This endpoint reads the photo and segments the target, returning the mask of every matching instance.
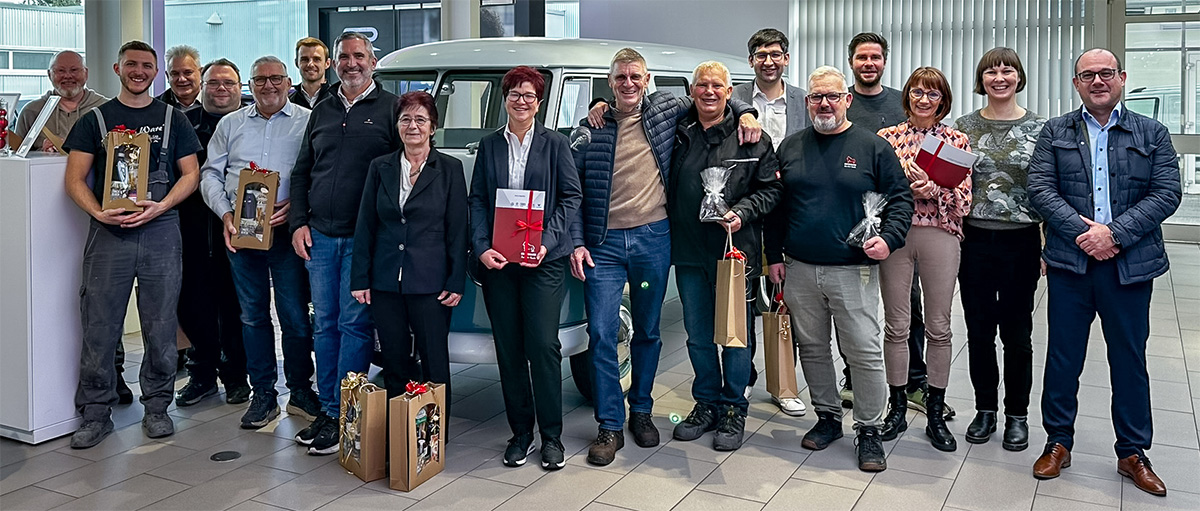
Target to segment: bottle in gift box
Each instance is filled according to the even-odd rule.
[[[546,191],[508,189],[500,188],[496,190],[496,202],[492,242],[492,248],[501,254],[510,262],[536,262],[541,245]]]

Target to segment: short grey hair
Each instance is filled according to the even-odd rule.
[[[251,69],[251,78],[257,75],[257,71],[261,64],[278,64],[282,66],[284,70],[284,74],[287,74],[287,64],[274,55],[267,55],[258,58],[253,63]]]
[[[834,67],[826,65],[817,68],[808,76],[808,87],[811,92],[816,81],[826,78],[831,77],[838,79],[842,83],[840,92],[847,92],[848,88],[845,75],[841,71]]]
[[[184,44],[180,44],[172,47],[168,49],[165,55],[167,67],[170,63],[177,58],[184,57],[184,56],[191,57],[196,64],[200,67],[200,56],[198,50],[191,46]]]
[[[368,49],[373,49],[372,43],[368,37],[360,32],[350,31],[346,31],[339,35],[334,42],[333,46],[334,50],[334,58],[336,61],[336,56],[340,49],[342,42],[348,39],[356,39],[361,41],[366,45]],[[374,55],[373,50],[369,54]]]

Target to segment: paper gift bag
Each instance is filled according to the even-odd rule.
[[[234,205],[234,225],[238,232],[231,237],[230,244],[236,248],[267,250],[271,247],[273,230],[270,224],[270,219],[273,215],[279,184],[280,176],[278,172],[260,168],[252,161],[249,168],[240,171],[239,177],[237,201]]]
[[[766,388],[771,395],[779,399],[798,398],[798,391],[790,315],[782,311],[778,299],[773,301],[769,311],[762,313],[763,327],[763,341],[766,369]]]
[[[369,482],[386,477],[387,447],[387,402],[386,391],[369,382],[365,373],[349,372],[341,384],[340,418],[339,423],[339,460],[341,465],[365,482]]]
[[[731,348],[743,348],[748,346],[747,327],[746,278],[746,266],[744,254],[732,246],[732,239],[730,235],[727,244],[728,250],[724,258],[717,263],[714,338],[716,344]]]
[[[505,189],[501,188],[496,190],[496,202],[492,243],[492,248],[503,255],[509,262],[536,262],[541,245],[546,191]]]
[[[444,415],[446,397],[444,384],[409,382],[405,394],[389,400],[390,425],[389,430],[389,487],[396,490],[410,491],[443,470],[445,461],[444,420],[449,420]]]
[[[106,161],[105,182],[102,209],[123,208],[127,211],[140,212],[142,207],[135,205],[137,201],[150,199],[161,200],[161,197],[149,197],[147,185],[149,160],[150,136],[145,133],[138,133],[133,130],[125,129],[124,125],[120,125],[106,134],[104,143],[107,157]]]

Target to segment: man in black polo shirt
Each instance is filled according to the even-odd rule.
[[[199,170],[195,154],[201,149],[193,129],[181,112],[151,97],[148,89],[158,71],[157,53],[150,45],[136,40],[122,45],[113,68],[122,83],[118,96],[81,117],[63,145],[68,154],[65,187],[72,200],[92,217],[84,254],[81,291],[81,315],[83,330],[80,375],[75,401],[84,422],[71,439],[71,448],[92,448],[112,432],[111,408],[116,402],[114,356],[116,345],[120,343],[127,304],[135,278],[139,281],[138,308],[145,347],[139,378],[146,415],[141,424],[151,439],[173,435],[174,424],[166,412],[172,400],[176,362],[176,308],[181,282],[181,244],[177,212],[172,209],[198,187]],[[119,127],[150,135],[148,166],[148,192],[137,200],[141,212],[127,212],[123,208],[101,209],[101,197],[104,192],[107,154],[104,141],[108,132]],[[95,176],[89,187],[88,174]]]

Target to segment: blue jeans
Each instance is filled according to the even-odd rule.
[[[631,412],[651,413],[653,404],[651,393],[661,350],[659,324],[670,267],[670,240],[669,223],[666,219],[630,229],[608,230],[606,239],[598,246],[588,248],[596,267],[585,267],[585,299],[588,318],[589,347],[593,364],[593,387],[596,419],[602,429],[620,431],[625,421],[625,414],[617,356],[620,305],[625,284],[629,282],[633,331],[631,346],[632,384],[627,395]]]
[[[340,402],[340,379],[348,372],[367,372],[374,350],[374,332],[367,305],[358,303],[351,295],[350,282],[353,238],[328,237],[314,229],[310,229],[313,244],[310,250],[310,260],[304,263],[308,271],[315,314],[314,335],[318,392],[324,412],[331,417],[338,417]]]
[[[722,347],[719,352],[714,340],[716,274],[709,274],[701,267],[677,265],[675,269],[676,282],[683,310],[684,327],[688,335],[687,346],[690,361],[694,371],[692,387],[692,398],[698,403],[721,409],[733,406],[743,417],[747,414],[748,402],[743,393],[749,382],[751,362],[751,349]],[[749,330],[753,329],[753,322],[748,320]],[[748,314],[750,308],[743,308]]]
[[[273,246],[267,251],[243,249],[235,253],[227,252],[231,265],[235,287],[241,308],[242,330],[250,384],[257,396],[276,395],[277,369],[273,327],[270,311],[272,285],[274,289],[275,307],[281,327],[285,378],[287,386],[292,392],[312,388],[311,379],[314,373],[312,326],[308,317],[309,285],[303,259],[297,256],[288,242],[286,230],[277,231]]]

